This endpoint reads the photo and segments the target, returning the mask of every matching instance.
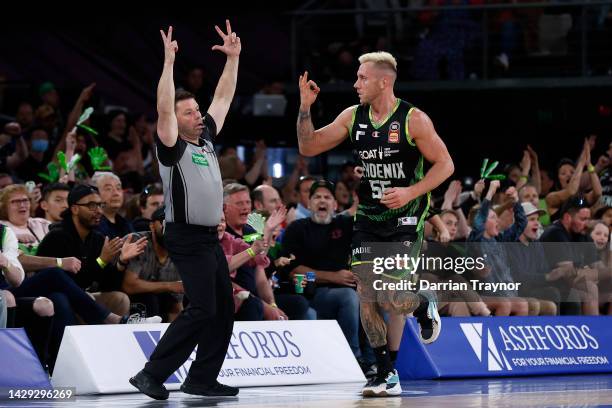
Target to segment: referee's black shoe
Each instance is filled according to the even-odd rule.
[[[235,387],[228,386],[215,381],[215,383],[211,385],[191,384],[187,380],[181,385],[180,390],[187,394],[213,397],[228,396],[235,396],[239,393],[239,389]]]
[[[157,400],[167,400],[169,396],[168,390],[164,387],[163,383],[161,383],[154,378],[149,374],[142,370],[133,377],[129,379],[129,382],[141,392],[148,396]]]

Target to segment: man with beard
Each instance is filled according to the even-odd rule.
[[[41,257],[48,257],[57,258],[58,267],[62,268],[62,259],[75,256],[80,262],[80,269],[70,274],[80,288],[90,291],[98,303],[102,304],[115,313],[121,316],[129,313],[129,299],[127,295],[120,291],[124,273],[118,271],[114,263],[119,254],[119,260],[126,262],[130,259],[121,256],[123,240],[119,238],[110,239],[95,231],[101,220],[101,209],[104,205],[96,189],[86,185],[78,185],[73,188],[68,197],[68,209],[62,213],[63,220],[45,236],[39,245],[37,255]],[[143,248],[146,241],[142,240],[136,245]]]
[[[454,171],[454,165],[445,145],[434,129],[433,123],[425,113],[394,95],[394,84],[397,77],[397,64],[395,58],[387,52],[375,52],[362,55],[355,85],[360,104],[346,109],[331,123],[315,131],[310,110],[320,90],[316,83],[308,78],[307,71],[299,78],[300,102],[297,131],[300,155],[314,156],[332,149],[349,137],[364,170],[358,190],[359,205],[355,220],[352,249],[353,253],[352,269],[359,279],[358,290],[361,303],[360,313],[363,326],[377,359],[378,373],[362,390],[362,396],[389,396],[402,394],[399,378],[392,365],[387,340],[387,325],[383,317],[384,308],[394,315],[405,315],[413,312],[421,327],[421,337],[426,344],[434,341],[439,336],[440,322],[435,295],[431,292],[402,292],[376,291],[371,257],[392,256],[408,251],[412,257],[419,256],[426,216],[429,208],[431,191],[445,181]],[[404,267],[403,270],[389,271],[384,278],[392,282],[406,278],[416,283],[417,272]],[[370,243],[389,243],[384,248],[395,247],[389,254],[372,254]],[[425,161],[431,163],[431,167],[426,173],[424,167]]]
[[[315,273],[316,290],[310,304],[316,310],[318,319],[332,319],[337,320],[356,358],[361,356],[359,344],[359,299],[355,289],[357,285],[355,277],[351,271],[349,261],[353,221],[351,216],[342,214],[334,216],[334,210],[337,204],[334,198],[334,184],[324,180],[318,180],[311,185],[309,208],[312,215],[308,218],[297,220],[288,226],[284,236],[282,254],[287,257],[294,253],[295,258],[286,268],[292,278],[297,274],[305,274],[311,271]]]
[[[183,285],[175,266],[169,257],[167,249],[164,244],[163,223],[165,216],[165,208],[162,206],[152,213],[149,226],[150,232],[135,233],[133,239],[145,238],[148,242],[142,254],[130,260],[128,264],[118,261],[117,267],[120,271],[125,270],[122,290],[129,295],[132,303],[144,304],[147,315],[158,315],[166,317],[168,321],[172,322],[182,310],[182,295],[184,291]]]

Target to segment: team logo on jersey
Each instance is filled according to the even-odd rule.
[[[400,123],[397,121],[395,121],[391,123],[389,127],[388,140],[389,143],[399,143],[400,137]]]
[[[378,138],[380,136],[380,132],[378,131],[373,131],[372,133],[372,137],[374,138]]]
[[[409,226],[416,225],[418,221],[417,218],[418,217],[400,217],[402,218],[398,218],[398,225],[396,226]],[[409,246],[409,244],[403,243],[407,246]]]

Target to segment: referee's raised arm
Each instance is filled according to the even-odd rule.
[[[215,25],[215,29],[223,40],[223,45],[214,45],[211,49],[220,51],[227,56],[226,64],[217,85],[212,102],[208,110],[208,114],[213,118],[217,128],[217,133],[221,131],[227,114],[234,96],[237,80],[239,56],[241,49],[241,45],[240,38],[232,30],[229,20],[226,20],[226,25],[227,33],[224,33],[219,27]]]
[[[158,113],[157,132],[160,140],[165,146],[170,147],[174,146],[178,137],[178,127],[174,104],[175,96],[175,90],[173,76],[173,67],[176,53],[178,50],[178,44],[176,40],[172,41],[173,27],[170,25],[167,35],[160,29],[164,47],[164,62],[162,74],[159,81],[157,91],[157,109]]]

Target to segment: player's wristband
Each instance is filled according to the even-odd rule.
[[[57,259],[56,257],[56,261],[57,267],[61,269],[63,264],[62,260],[63,259],[58,257]]]
[[[105,268],[107,264],[105,261],[103,261],[99,256],[96,260],[96,261],[101,268]]]
[[[255,257],[256,255],[255,251],[252,248],[248,248],[247,250],[247,254],[248,253],[250,257]]]

